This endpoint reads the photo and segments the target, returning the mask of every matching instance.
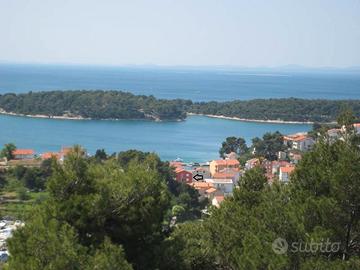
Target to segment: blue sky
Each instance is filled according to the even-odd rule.
[[[293,64],[314,67],[328,66],[341,67],[360,65],[360,0],[261,0],[244,1],[240,0],[107,0],[0,0],[0,62],[65,63],[119,65],[137,64],[178,65],[210,65],[259,66],[279,66]]]

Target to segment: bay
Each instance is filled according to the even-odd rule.
[[[22,93],[30,91],[71,90],[85,89],[122,90],[136,94],[153,95],[158,98],[172,99],[177,98],[190,99],[194,101],[222,101],[239,99],[294,97],[304,98],[347,99],[360,99],[360,75],[358,70],[326,71],[320,72],[267,69],[187,68],[135,67],[68,66],[62,65],[42,65],[0,64],[0,94],[9,92]],[[19,148],[33,148],[38,153],[49,151],[58,151],[61,146],[70,146],[74,144],[80,144],[93,154],[98,148],[104,148],[110,153],[130,149],[157,152],[164,160],[171,160],[179,157],[187,161],[204,162],[218,157],[218,150],[222,141],[228,136],[242,136],[250,145],[252,137],[261,136],[266,132],[277,131],[288,134],[312,129],[310,125],[296,124],[255,123],[196,116],[188,117],[186,121],[180,122],[120,121],[85,121],[42,119],[0,115],[0,145],[13,141]]]
[[[158,153],[163,160],[172,160],[179,157],[185,161],[204,162],[218,157],[218,151],[222,141],[229,136],[240,136],[245,138],[249,144],[252,138],[269,131],[279,131],[285,134],[309,130],[312,125],[298,124],[284,124],[244,122],[233,120],[219,119],[202,116],[190,116],[186,121],[178,122],[164,122],[121,120],[117,121],[103,120],[59,120],[0,115],[0,144],[11,142],[15,143],[19,148],[32,148],[38,153],[49,151],[59,151],[60,147],[79,144],[86,148],[90,154],[94,154],[96,149],[103,148],[109,153],[132,149],[154,152]]]

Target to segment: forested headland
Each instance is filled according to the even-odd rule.
[[[289,98],[273,99],[238,100],[225,102],[192,102],[191,100],[177,99],[170,100],[166,99],[158,99],[153,96],[135,95],[127,92],[117,91],[101,91],[77,90],[75,91],[63,91],[31,92],[24,94],[17,94],[11,93],[0,95],[0,109],[4,112],[27,115],[41,115],[51,117],[75,117],[95,119],[140,119],[163,120],[182,120],[186,118],[187,113],[221,116],[255,120],[295,121],[304,122],[334,122],[337,116],[343,108],[351,109],[356,116],[360,118],[360,100],[342,100],[308,99]]]

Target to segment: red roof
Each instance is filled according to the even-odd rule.
[[[56,152],[46,152],[42,154],[41,153],[41,158],[44,159],[49,159],[53,157],[58,158],[59,158],[60,154]]]
[[[213,193],[217,191],[217,189],[212,187],[208,189],[207,188],[206,193]]]
[[[284,140],[293,141],[302,141],[308,138],[308,136],[306,134],[302,133],[298,133],[296,134],[284,136],[283,137]]]
[[[185,170],[185,169],[181,167],[177,167],[176,169],[175,167],[175,173],[179,173],[185,171],[189,173],[191,173]]]
[[[237,173],[226,173],[218,172],[219,173],[215,173],[213,176],[213,178],[220,179],[232,179],[235,175]]]
[[[195,182],[188,184],[192,186],[196,189],[204,189],[206,190],[214,186],[210,183],[202,182]]]
[[[14,156],[15,155],[34,155],[35,151],[34,153],[34,150],[30,149],[17,149],[12,152]]]
[[[290,166],[286,167],[280,167],[281,172],[284,173],[292,173],[294,171],[295,167],[293,166]]]
[[[238,160],[233,160],[227,159],[229,160],[213,160],[215,161],[217,165],[223,165],[225,166],[238,165],[240,164]]]

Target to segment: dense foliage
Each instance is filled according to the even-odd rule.
[[[191,104],[191,101],[179,100],[169,100],[157,99],[152,96],[137,96],[130,93],[118,91],[51,91],[47,92],[30,92],[26,94],[8,94],[0,95],[0,108],[6,111],[11,112],[28,115],[66,116],[75,117],[80,116],[84,118],[101,119],[181,119],[185,118],[185,106]]]
[[[221,115],[229,117],[235,117],[247,119],[266,120],[302,121],[303,122],[309,121],[316,122],[329,122],[336,121],[336,117],[342,110],[345,107],[352,109],[356,116],[360,117],[360,100],[335,100],[313,99],[283,98],[281,99],[258,99],[246,101],[242,101],[238,100],[229,102],[211,102],[195,103],[191,108],[191,112],[195,113],[211,115]]]
[[[50,177],[47,181],[48,196],[41,204],[34,207],[26,221],[26,226],[15,233],[9,244],[10,253],[14,254],[9,263],[9,269],[133,269],[153,269],[157,262],[158,249],[169,232],[169,225],[174,215],[179,215],[179,222],[200,218],[200,205],[197,199],[199,194],[187,185],[173,181],[173,172],[168,163],[160,161],[157,155],[133,150],[119,153],[116,157],[110,157],[101,149],[97,158],[85,157],[81,148],[76,148],[67,158],[62,166],[53,159]],[[23,180],[29,172],[33,174],[43,169],[16,167],[11,173]],[[173,208],[183,208],[182,213],[173,213]]]
[[[144,119],[167,120],[184,119],[187,113],[191,113],[243,118],[248,119],[265,120],[329,122],[334,121],[342,108],[347,107],[353,110],[356,116],[360,118],[360,100],[325,100],[321,99],[311,100],[294,98],[276,99],[259,99],[246,101],[212,102],[193,102],[189,100],[177,99],[172,100],[158,99],[152,96],[134,95],[128,92],[114,91],[98,91],[65,91],[31,92],[24,94],[8,94],[0,95],[0,108],[8,112],[30,115],[65,116],[80,116],[85,118],[102,119]]]

